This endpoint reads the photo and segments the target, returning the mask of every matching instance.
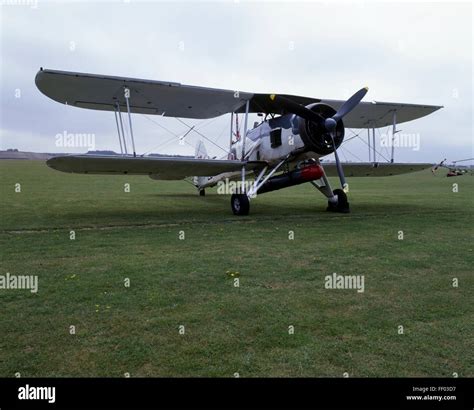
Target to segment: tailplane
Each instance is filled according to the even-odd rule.
[[[202,159],[209,159],[209,154],[208,156],[207,150],[204,144],[201,140],[199,140],[196,145],[195,152],[195,158]],[[194,184],[198,189],[201,196],[205,196],[205,191],[200,187],[204,185],[204,183],[208,181],[208,177],[199,176],[195,176],[194,179]]]
[[[200,139],[197,143],[195,150],[195,158],[203,159],[207,159],[209,158],[206,147],[205,146],[204,144]]]

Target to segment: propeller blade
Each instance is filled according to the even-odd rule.
[[[285,97],[274,94],[270,95],[270,99],[288,112],[295,114],[309,121],[312,121],[318,123],[324,123],[324,118],[320,115],[311,110],[306,107],[291,100]]]
[[[336,146],[334,137],[334,133],[336,129],[338,121],[342,119],[346,115],[354,109],[366,95],[368,91],[368,87],[364,87],[358,91],[345,102],[336,113],[336,114],[329,118],[325,119],[325,127],[330,133],[333,146],[337,170],[341,185],[343,190],[345,191],[347,186],[344,174],[342,165],[340,161]]]
[[[342,189],[345,190],[346,188],[346,182],[341,162],[340,161],[339,156],[337,152],[337,148],[335,142],[333,133],[331,133],[331,138],[334,149],[334,153],[336,164],[337,170],[341,185]]]
[[[332,118],[337,122],[341,119],[356,107],[365,96],[366,95],[368,91],[368,87],[364,87],[358,91],[343,104]]]

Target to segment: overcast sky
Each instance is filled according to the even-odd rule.
[[[40,67],[64,70],[179,82],[187,84],[255,92],[274,92],[342,100],[365,85],[370,86],[365,101],[371,100],[444,105],[443,109],[423,118],[397,127],[404,133],[419,136],[419,151],[414,147],[396,148],[395,161],[418,162],[436,162],[446,157],[451,160],[473,157],[472,24],[473,16],[472,3],[354,2],[151,2],[125,1],[51,2],[28,0],[0,0],[1,26],[1,95],[0,149],[15,148],[26,151],[47,152],[86,152],[84,147],[68,148],[58,147],[56,135],[66,133],[94,134],[96,149],[119,149],[113,113],[75,108],[56,103],[39,92],[33,80]],[[134,131],[138,154],[151,151],[172,154],[193,154],[198,135],[193,133],[186,136],[186,145],[179,145],[178,139],[142,115],[133,115]],[[191,124],[197,124],[201,132],[224,148],[228,147],[229,115],[211,121],[187,120]],[[359,136],[343,145],[342,159],[367,161],[367,130],[362,130]],[[186,133],[186,127],[173,118],[149,117],[178,135]],[[221,156],[225,153],[207,142],[210,155]],[[377,150],[388,157],[388,150],[378,145]],[[347,129],[346,140],[353,134]]]

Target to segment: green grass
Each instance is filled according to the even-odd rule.
[[[249,217],[233,217],[229,198],[209,189],[207,197],[199,197],[187,182],[158,182],[145,177],[80,176],[56,172],[37,161],[0,161],[1,210],[0,233],[1,254],[0,275],[39,275],[39,291],[35,295],[26,290],[0,290],[0,376],[90,376],[182,376],[273,376],[341,376],[346,371],[351,376],[447,376],[474,376],[474,336],[473,221],[474,177],[445,178],[442,171],[435,177],[428,172],[385,178],[351,178],[351,215],[326,214],[324,198],[309,184],[263,195],[252,202]],[[365,291],[324,289],[324,277],[333,273],[365,276]],[[123,184],[131,183],[131,193],[124,193]],[[452,193],[452,183],[459,183],[459,193]],[[459,278],[459,288],[452,287],[452,278]],[[76,240],[69,240],[70,229],[76,232]],[[185,325],[185,335],[178,334],[179,325]],[[15,193],[15,183],[21,183],[21,193]],[[70,325],[76,326],[76,335],[69,334]],[[295,240],[288,240],[288,231],[294,231]],[[404,335],[397,334],[399,324],[404,326]],[[293,335],[287,334],[290,324],[296,329]],[[404,240],[398,240],[398,231],[404,231]],[[130,288],[124,286],[125,277],[131,280]],[[184,230],[185,240],[179,240],[179,232]],[[238,275],[240,287],[234,287],[234,280]]]

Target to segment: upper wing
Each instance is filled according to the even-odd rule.
[[[387,126],[393,124],[393,112],[396,111],[396,123],[399,124],[423,117],[443,107],[442,106],[424,105],[386,102],[361,102],[348,114],[344,117],[343,122],[346,127],[351,128],[378,128]],[[322,100],[322,102],[332,106],[337,110],[346,101],[338,100]]]
[[[153,175],[154,179],[175,180],[179,180],[191,176],[213,176],[225,172],[239,171],[245,163],[247,171],[264,166],[266,163],[261,161],[243,162],[235,160],[220,160],[174,157],[136,157],[114,156],[82,155],[55,156],[47,161],[47,165],[53,169],[65,172],[89,174],[117,174],[140,175]]]
[[[433,166],[433,164],[423,163],[375,163],[375,165],[372,163],[343,163],[344,173],[346,177],[384,176],[390,176],[414,172],[429,168]],[[328,176],[338,176],[337,168],[335,163],[326,163],[322,162],[321,164]]]
[[[54,70],[40,69],[35,78],[35,82],[39,90],[45,95],[58,102],[82,108],[110,111],[114,111],[117,101],[122,111],[127,110],[124,94],[124,87],[130,89],[130,109],[132,113],[136,113],[174,117],[203,119],[216,117],[230,112],[245,112],[246,101],[250,101],[249,112],[254,113],[260,112],[280,114],[285,113],[270,100],[270,94],[257,94],[245,92],[186,85],[180,83],[81,73]],[[305,105],[320,101],[320,99],[297,96],[283,95]]]
[[[130,90],[130,108],[132,113],[150,114],[188,118],[211,118],[236,110],[246,102],[252,95],[247,93],[234,94],[234,91],[183,85],[178,83],[109,76],[41,69],[37,74],[35,80],[38,89],[47,96],[58,102],[78,107],[110,111],[114,111],[116,103],[119,102],[122,112],[127,110],[124,94],[124,86]]]
[[[233,112],[245,112],[245,105],[249,100],[249,112],[254,113],[260,112],[278,114],[286,113],[270,99],[270,94],[262,94],[185,85],[179,83],[80,73],[41,69],[37,74],[35,80],[38,89],[47,96],[58,102],[78,107],[100,110],[114,111],[117,101],[123,111],[127,110],[124,95],[124,87],[130,90],[130,108],[132,113],[137,113],[201,119],[210,118]],[[378,102],[374,103],[361,102],[343,121],[350,128],[380,127],[392,124],[392,111],[397,110],[397,124],[425,116],[442,107],[438,106],[405,104]],[[300,104],[306,105],[317,102],[327,103],[337,109],[345,102],[341,100],[323,100],[316,98],[288,95],[282,95]]]

